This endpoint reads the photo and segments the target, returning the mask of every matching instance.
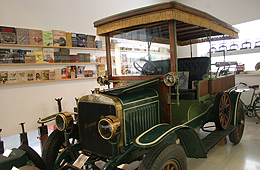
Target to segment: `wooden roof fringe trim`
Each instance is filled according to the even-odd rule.
[[[208,38],[206,37],[204,38],[202,38],[190,40],[179,42],[177,42],[178,47],[179,46],[183,46],[187,45],[200,43],[204,42],[208,42]],[[233,39],[233,37],[228,36],[214,37],[215,36],[211,37],[211,41],[225,40],[229,39]]]
[[[97,27],[97,35],[103,35],[107,33],[121,29],[130,27],[140,25],[156,22],[171,20],[177,20],[182,21],[186,23],[211,29],[212,30],[223,34],[228,35],[234,38],[238,38],[238,36],[237,32],[231,30],[223,27],[204,18],[193,15],[176,9],[167,9],[165,10],[157,11],[149,13],[139,15],[114,21]]]

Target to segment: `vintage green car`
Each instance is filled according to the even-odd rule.
[[[43,148],[43,158],[48,169],[99,169],[107,170],[120,169],[123,164],[130,164],[135,161],[140,161],[139,170],[178,169],[187,169],[186,157],[193,158],[206,158],[209,150],[220,142],[228,135],[231,142],[235,144],[239,143],[243,135],[244,123],[243,108],[239,102],[241,91],[236,90],[234,75],[227,75],[223,77],[216,77],[211,74],[211,57],[197,57],[177,58],[177,46],[183,46],[208,41],[210,50],[210,42],[214,40],[238,38],[238,30],[226,23],[208,14],[176,2],[164,3],[129,11],[94,22],[98,35],[105,36],[107,64],[107,76],[99,77],[97,82],[102,85],[108,85],[107,89],[101,90],[97,88],[91,94],[80,97],[78,101],[78,113],[61,112],[55,115],[57,129],[50,135]],[[197,132],[201,129],[205,129],[204,125],[209,122],[214,122],[217,129],[201,140]],[[40,124],[55,117],[51,116],[41,120]],[[102,75],[102,70],[98,71]]]

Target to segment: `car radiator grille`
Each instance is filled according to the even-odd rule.
[[[144,105],[145,106],[136,107],[132,109],[128,109],[124,111],[124,118],[125,125],[124,129],[126,133],[124,133],[125,137],[125,143],[126,145],[131,143],[134,139],[135,138],[139,135],[160,122],[160,117],[158,109],[159,109],[159,102],[153,102],[155,103]]]
[[[78,106],[79,110],[78,109],[79,117],[79,122],[80,138],[81,148],[85,151],[86,151],[102,156],[106,157],[110,157],[112,154],[112,149],[111,145],[107,141],[102,138],[98,132],[98,123],[102,116],[112,115],[116,116],[116,111],[115,106],[111,105],[94,103],[79,102]],[[117,149],[115,147],[115,153],[117,153]],[[115,143],[116,139],[114,139]]]

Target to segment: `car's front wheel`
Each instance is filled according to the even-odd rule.
[[[65,141],[64,132],[62,132],[57,129],[53,131],[47,139],[44,145],[42,153],[42,158],[44,161],[48,170],[53,170],[55,161],[58,155],[62,150],[66,148],[65,143]],[[70,144],[74,144],[78,142],[79,138],[78,126],[74,125],[72,133],[69,135],[70,143]],[[64,163],[66,163],[65,161]]]
[[[174,143],[168,142],[164,142],[155,147],[149,152],[148,153],[143,160],[138,170],[186,170],[187,168],[187,162],[185,153],[182,146]]]

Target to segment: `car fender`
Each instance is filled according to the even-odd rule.
[[[232,91],[231,90],[230,95],[232,106],[232,110],[233,116],[231,122],[232,125],[239,125],[240,123],[239,121],[241,120],[237,119],[238,113],[238,108],[240,100],[240,99],[242,92],[245,92],[240,90],[234,90],[236,91]]]
[[[164,123],[162,124],[158,124],[149,129],[140,135],[134,140],[133,144],[137,147],[151,147],[155,146],[164,141],[175,141],[180,138],[180,143],[183,147],[185,151],[187,157],[196,158],[207,158],[206,153],[202,143],[200,139],[195,130],[188,126],[183,125],[173,126],[172,126],[168,124]]]

